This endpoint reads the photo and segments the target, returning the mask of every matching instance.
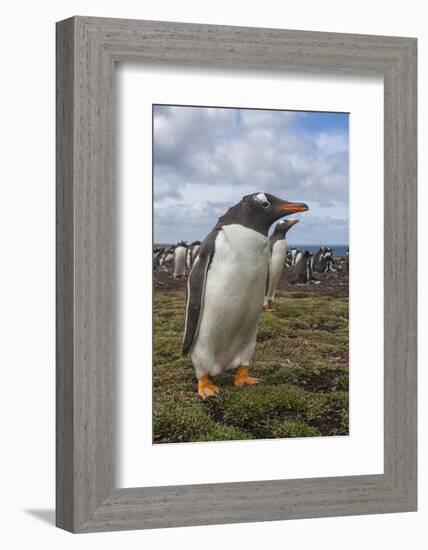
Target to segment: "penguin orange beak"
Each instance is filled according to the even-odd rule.
[[[300,220],[299,219],[295,219],[293,220],[289,220],[290,225],[292,226],[298,223],[299,223]]]
[[[282,215],[286,215],[294,213],[304,212],[308,210],[308,206],[304,203],[285,202],[279,205],[278,204],[278,209],[285,213]]]

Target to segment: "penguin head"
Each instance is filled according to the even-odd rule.
[[[308,210],[308,206],[304,203],[290,202],[268,193],[259,192],[244,196],[241,202],[246,202],[249,208],[254,214],[261,215],[272,220],[271,224],[278,219],[291,214],[301,212]]]
[[[219,220],[220,224],[235,223],[240,223],[246,226],[261,232],[267,234],[269,227],[277,220],[288,215],[308,210],[308,206],[304,203],[286,201],[268,193],[259,192],[244,196],[240,202],[228,210]]]
[[[277,227],[279,226],[282,230],[285,229],[285,231],[288,231],[289,229],[301,221],[298,219],[282,219],[278,222]]]
[[[284,236],[295,224],[299,223],[299,219],[281,219],[276,225],[274,230],[274,234]]]

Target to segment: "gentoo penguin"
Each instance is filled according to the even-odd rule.
[[[302,258],[302,253],[300,249],[297,249],[293,259],[292,265],[297,266],[301,260]]]
[[[308,283],[317,284],[321,282],[316,280],[313,276],[312,271],[312,254],[307,250],[303,253],[301,258],[295,267],[296,273],[296,279],[289,282],[294,283],[303,283],[310,284]]]
[[[295,247],[293,246],[292,246],[290,251],[291,261],[291,265],[294,264],[295,255],[297,254],[297,251]]]
[[[270,226],[281,217],[308,209],[306,204],[285,201],[267,193],[256,193],[246,196],[224,214],[201,244],[199,252],[188,278],[185,330],[183,344],[183,355],[190,354],[198,382],[198,395],[203,398],[215,395],[220,389],[209,378],[227,370],[237,369],[234,382],[237,387],[259,383],[257,379],[249,376],[249,363],[255,348],[258,323],[262,310],[268,274],[269,245],[268,232]]]
[[[321,246],[319,250],[314,254],[313,259],[313,270],[317,272],[318,272],[319,268],[320,261],[323,254],[325,250],[325,246]]]
[[[326,248],[321,257],[319,261],[318,267],[318,271],[321,273],[327,273],[325,272],[336,271],[333,267],[333,250],[330,248]]]
[[[287,251],[286,258],[284,264],[284,265],[288,270],[292,265],[292,259],[291,252],[289,251]]]
[[[287,253],[286,235],[290,228],[300,221],[296,219],[292,220],[284,220],[279,221],[275,227],[274,231],[269,239],[270,248],[269,271],[269,282],[264,302],[264,308],[268,311],[273,311],[273,303],[278,285],[284,265]]]
[[[181,279],[185,277],[186,271],[186,263],[187,245],[184,241],[180,241],[175,247],[174,252],[174,269],[173,276],[177,279]]]

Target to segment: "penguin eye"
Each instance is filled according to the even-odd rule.
[[[268,208],[272,205],[271,204],[264,193],[259,193],[254,197],[256,201],[260,203],[262,206],[262,207],[267,209]]]

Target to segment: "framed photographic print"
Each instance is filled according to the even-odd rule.
[[[408,511],[416,510],[416,41],[411,38],[370,36],[143,21],[74,17],[57,24],[57,526],[73,532],[84,532]]]

